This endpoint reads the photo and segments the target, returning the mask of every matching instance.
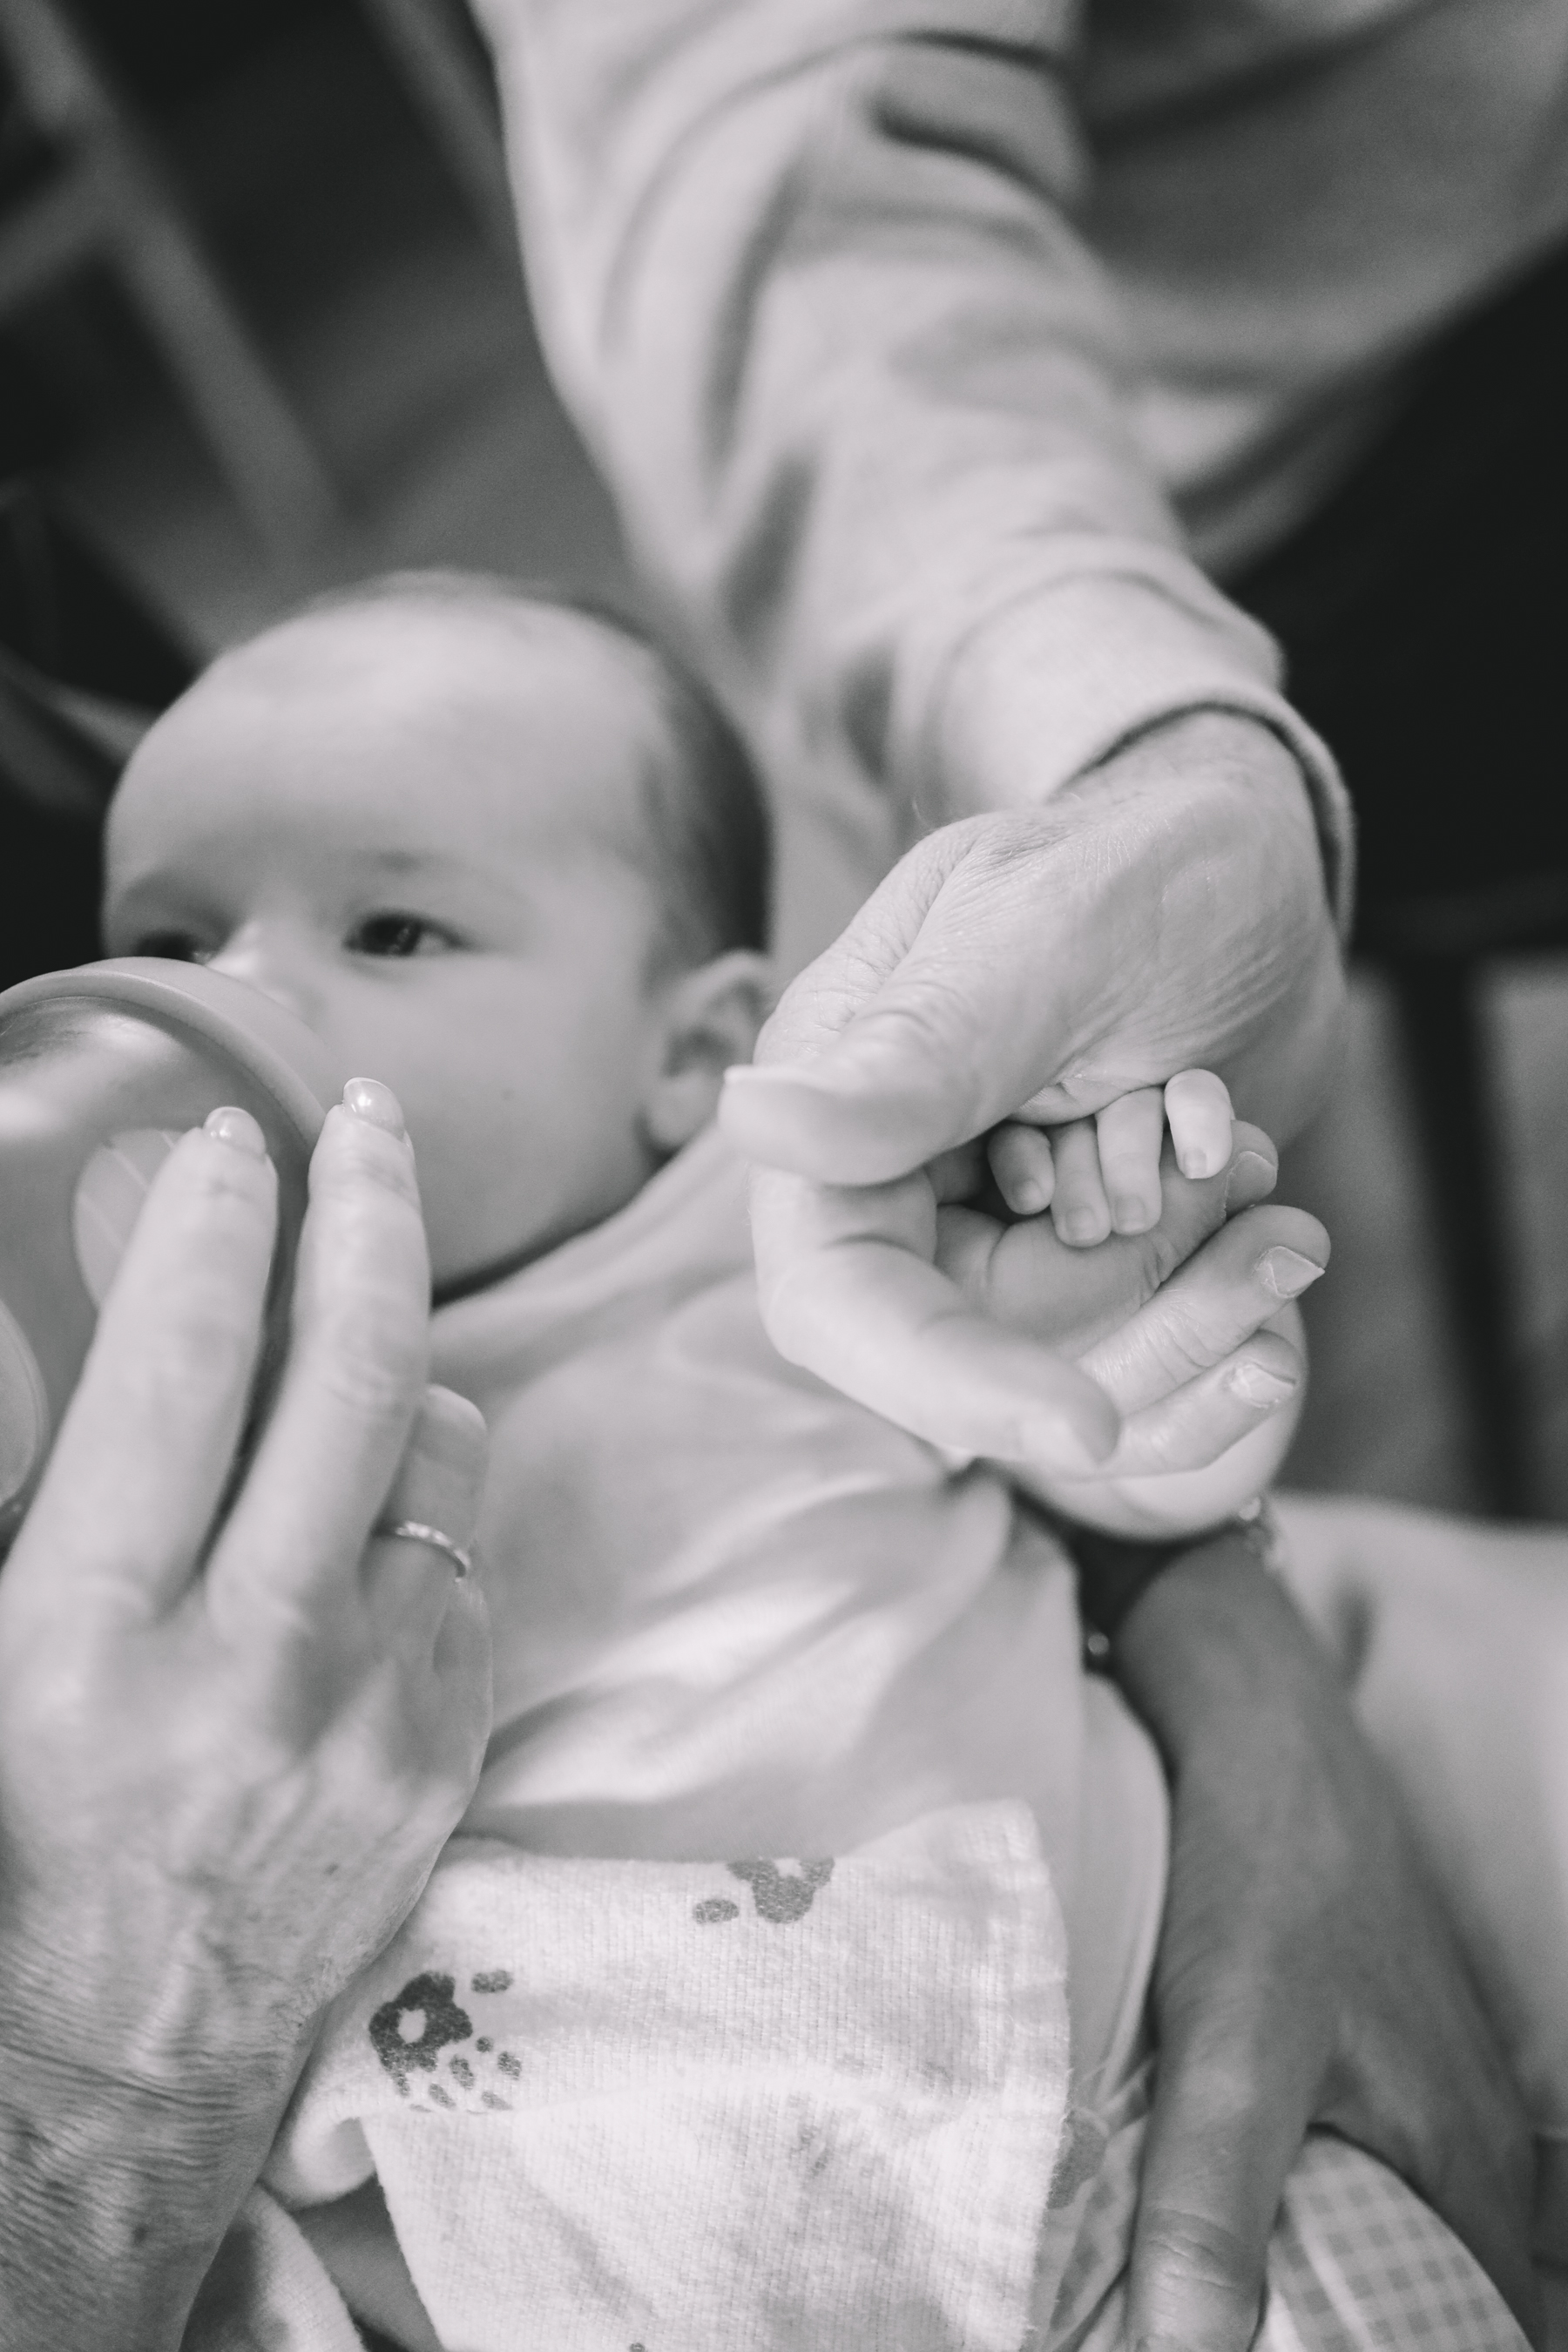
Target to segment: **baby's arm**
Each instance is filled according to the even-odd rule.
[[[1206,1300],[1218,1297],[1228,1269],[1206,1247],[1235,1212],[1260,1201],[1273,1186],[1273,1149],[1256,1129],[1234,1129],[1223,1082],[1205,1072],[1185,1072],[1162,1090],[1142,1089],[1108,1107],[1096,1119],[1046,1132],[1012,1122],[991,1137],[988,1152],[996,1185],[1015,1214],[1036,1215],[1049,1202],[1055,1240],[1066,1247],[1045,1254],[1047,1278],[1031,1303],[1031,1328],[1095,1371],[1097,1356],[1115,1344],[1128,1317],[1127,1259],[1131,1235],[1142,1234],[1148,1290],[1179,1277],[1181,1321],[1202,1322]],[[1092,1478],[1067,1482],[1016,1470],[1020,1483],[1064,1515],[1118,1533],[1163,1535],[1201,1528],[1228,1516],[1267,1485],[1283,1460],[1300,1416],[1303,1385],[1298,1374],[1293,1395],[1242,1439],[1213,1455],[1214,1415],[1194,1381],[1188,1411],[1164,1412],[1157,1452],[1131,1427],[1110,1464]],[[1268,1252],[1278,1310],[1258,1321],[1304,1361],[1304,1334],[1290,1297],[1314,1278],[1318,1263],[1300,1251]],[[1236,1367],[1231,1378],[1268,1378],[1263,1367]],[[1309,1240],[1327,1238],[1305,1219]]]

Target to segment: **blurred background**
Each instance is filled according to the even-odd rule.
[[[0,771],[26,769],[32,798],[0,841],[0,928],[17,956],[57,823],[85,822],[95,772],[110,772],[130,705],[174,690],[181,669],[316,589],[394,565],[456,562],[556,577],[614,593],[633,593],[611,509],[548,383],[527,312],[482,48],[453,0],[0,0]],[[1418,1141],[1407,1040],[1385,975],[1358,971],[1347,1070],[1330,1110],[1287,1157],[1281,1191],[1323,1216],[1336,1241],[1332,1270],[1306,1302],[1314,1344],[1313,1389],[1290,1472],[1293,1481],[1452,1507],[1568,1515],[1568,964],[1542,956],[1487,961],[1473,973],[1484,1128],[1496,1193],[1486,1214],[1505,1282],[1491,1364],[1463,1332],[1464,1204],[1439,1232],[1435,1183],[1450,1149],[1440,1122]],[[61,929],[54,963],[92,951]],[[137,656],[101,667],[107,639]]]

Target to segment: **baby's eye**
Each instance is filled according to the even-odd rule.
[[[375,957],[401,959],[441,953],[457,944],[452,934],[442,927],[416,915],[396,910],[376,912],[363,919],[350,932],[344,944],[351,952]]]
[[[128,952],[136,956],[148,956],[177,961],[198,962],[208,961],[213,950],[194,935],[174,929],[149,931],[136,939]]]

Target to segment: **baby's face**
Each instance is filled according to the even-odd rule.
[[[396,1090],[416,1150],[437,1291],[462,1287],[552,1246],[625,1205],[656,1164],[639,1129],[637,1104],[658,1039],[658,894],[638,868],[638,774],[653,745],[637,680],[590,627],[568,616],[541,615],[535,636],[474,616],[391,604],[301,619],[223,664],[156,725],[136,755],[113,807],[108,841],[107,951],[193,957],[266,992],[300,1015],[325,1045],[341,1080],[369,1074]]]

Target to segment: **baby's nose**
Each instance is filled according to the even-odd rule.
[[[248,925],[235,934],[209,961],[212,969],[258,991],[309,1024],[311,1019],[314,997],[300,968],[299,959],[288,955],[281,944],[258,926]]]

